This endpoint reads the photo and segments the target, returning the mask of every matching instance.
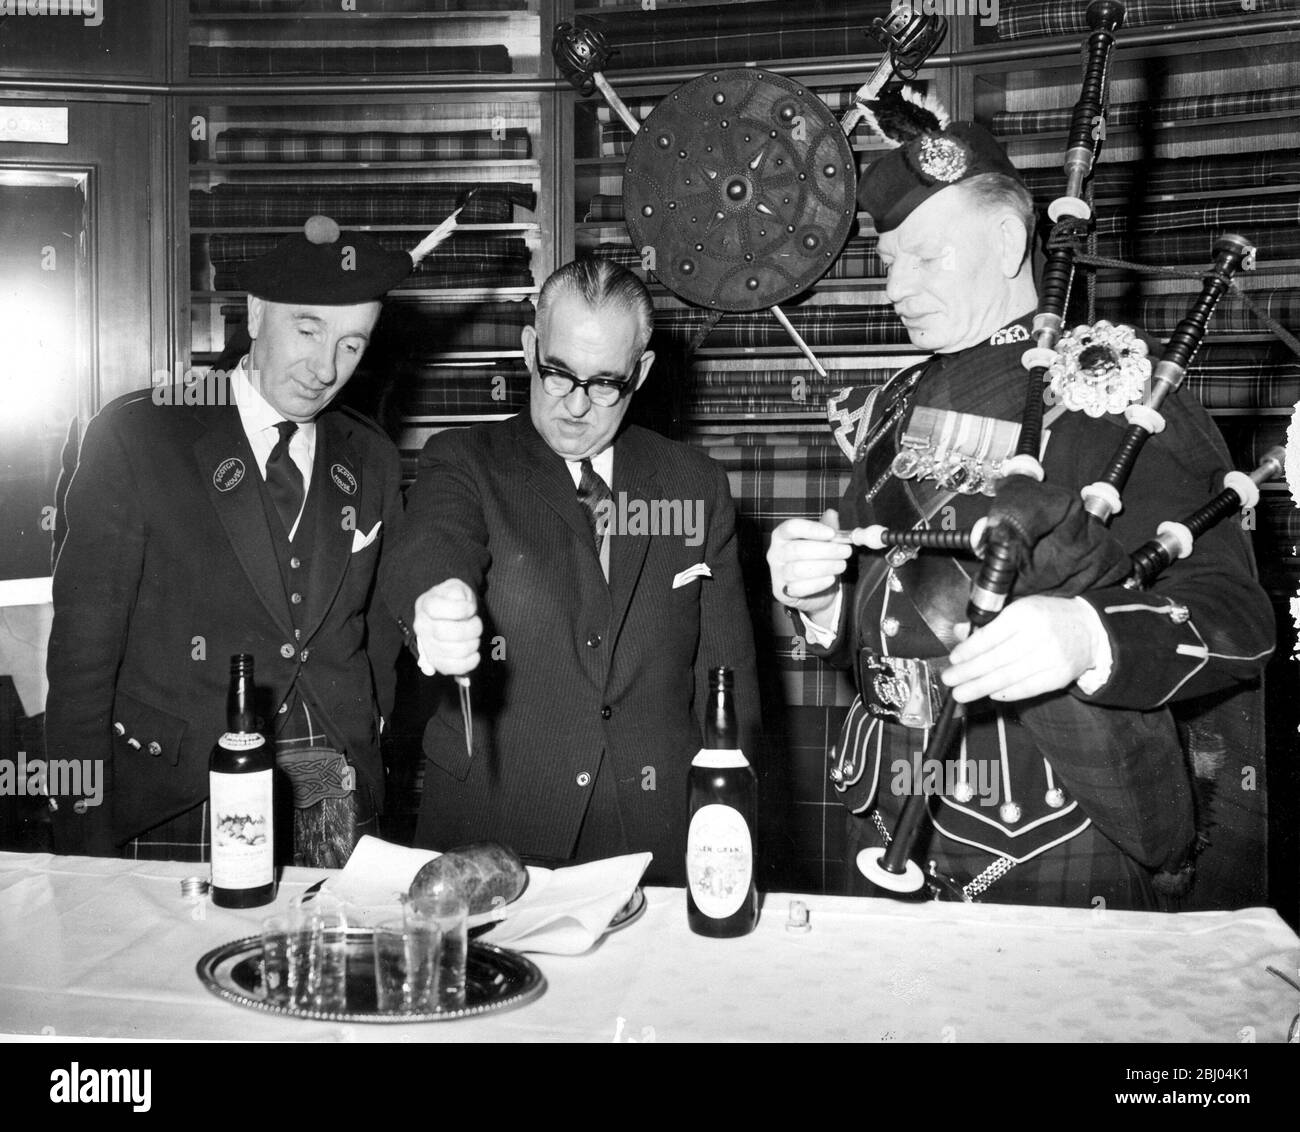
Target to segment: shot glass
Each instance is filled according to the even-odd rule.
[[[306,898],[296,897],[290,904],[290,917],[300,953],[296,964],[291,964],[293,1002],[298,1008],[326,1012],[343,1011],[347,1005],[347,921],[342,901],[325,893],[318,893]]]
[[[374,929],[374,947],[376,1002],[380,1012],[425,1013],[436,1011],[438,966],[441,936],[436,926],[428,922],[404,919],[384,921]]]
[[[467,925],[468,908],[465,900],[448,889],[424,894],[417,900],[407,899],[403,905],[405,923],[409,933],[437,934],[436,1011],[460,1010],[466,1003],[466,975],[468,940]]]
[[[275,916],[263,920],[261,930],[262,947],[261,968],[261,981],[265,1001],[281,1006],[289,1004],[292,1000],[293,964],[296,941],[287,916]]]

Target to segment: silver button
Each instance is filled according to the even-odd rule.
[[[1188,621],[1190,617],[1190,612],[1186,606],[1178,603],[1171,603],[1168,609],[1168,614],[1174,624],[1182,624]]]
[[[576,782],[580,787],[584,787],[588,786],[591,780],[590,774],[586,772],[580,772],[576,777]]]
[[[137,750],[143,749],[139,740],[133,737],[127,737],[126,741],[128,745]]]
[[[125,736],[126,732],[125,726],[118,722],[114,722],[113,727],[114,733],[119,736]]]
[[[294,645],[290,643],[286,643],[281,646],[280,651],[282,658],[287,659],[292,659],[296,651]]]
[[[306,663],[309,658],[309,654],[310,650],[304,649],[301,653],[299,658],[301,662]]]
[[[147,748],[149,754],[156,757],[160,756],[162,753],[161,745],[156,741],[150,741]]]
[[[1002,804],[999,808],[999,813],[1002,820],[1008,824],[1016,824],[1021,818],[1022,814],[1020,806],[1011,800]]]
[[[290,558],[289,564],[292,569],[299,569],[301,566],[301,560],[296,556]]]
[[[888,637],[893,637],[897,635],[900,629],[900,623],[896,618],[890,617],[885,617],[881,623],[881,630],[884,635]]]
[[[1045,800],[1048,806],[1054,809],[1058,809],[1065,805],[1065,795],[1063,790],[1059,788],[1052,788],[1047,791],[1045,795]]]
[[[294,592],[290,598],[291,602],[296,605],[301,603],[303,599],[301,593]]]
[[[889,587],[892,592],[899,593],[903,591],[903,583],[896,573],[891,571],[889,578]]]

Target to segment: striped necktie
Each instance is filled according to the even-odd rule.
[[[295,422],[281,421],[275,425],[279,433],[279,439],[268,457],[266,485],[287,534],[292,531],[303,503],[304,489],[302,473],[290,455],[289,448],[290,440],[299,427]]]
[[[581,479],[577,489],[577,497],[586,514],[597,554],[599,555],[605,531],[609,524],[611,513],[612,494],[607,484],[595,471],[589,458],[581,461]]]

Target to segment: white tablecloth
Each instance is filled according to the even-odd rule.
[[[199,983],[194,966],[205,951],[256,932],[260,921],[325,873],[289,869],[274,907],[233,912],[182,898],[178,879],[198,871],[197,866],[0,852],[0,1035],[352,1041],[730,1040],[909,1041],[1281,1041],[1298,1004],[1296,993],[1264,969],[1269,963],[1294,975],[1300,960],[1300,940],[1271,909],[1181,915],[952,904],[900,904],[884,900],[767,894],[758,930],[743,939],[710,941],[688,931],[682,890],[650,888],[646,915],[580,957],[535,956],[550,985],[542,997],[522,1008],[476,1019],[418,1025],[346,1025],[279,1018],[220,1001]],[[786,930],[788,903],[797,897],[811,909],[811,932],[799,934]]]

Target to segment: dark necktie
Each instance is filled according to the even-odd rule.
[[[290,440],[299,426],[292,421],[281,421],[275,424],[280,436],[268,459],[266,485],[287,534],[291,532],[302,506],[304,495],[303,478],[300,470],[291,457],[289,450]]]
[[[609,487],[595,471],[589,458],[581,461],[581,478],[577,490],[577,497],[586,514],[598,557],[601,549],[604,533],[610,522],[612,497]]]

